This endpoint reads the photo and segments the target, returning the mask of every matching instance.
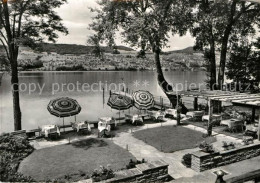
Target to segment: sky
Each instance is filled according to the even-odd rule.
[[[57,43],[73,44],[86,45],[86,41],[88,37],[89,36],[93,34],[93,32],[92,31],[88,29],[88,25],[92,22],[92,19],[94,15],[90,11],[90,7],[95,8],[93,7],[97,6],[96,1],[96,0],[67,0],[68,2],[56,10],[63,20],[64,25],[68,28],[69,34],[66,36],[62,34],[59,34],[59,38],[57,41]],[[180,38],[178,35],[172,36],[170,37],[168,45],[169,47],[168,48],[164,48],[164,51],[177,50],[185,48],[194,45],[194,38],[191,37],[190,34],[188,34]],[[123,45],[127,46],[126,44],[122,43],[122,41],[119,37],[116,41],[117,45]]]

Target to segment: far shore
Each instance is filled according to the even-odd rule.
[[[156,70],[90,70],[86,71],[19,71],[19,73],[35,73],[50,72],[61,72],[59,73],[66,72],[156,72]],[[180,72],[204,72],[204,70],[184,70],[182,71]],[[179,70],[169,70],[167,71],[163,71],[166,72],[173,72],[171,71],[175,72],[179,72],[181,71]],[[8,71],[0,71],[0,73],[4,73]]]

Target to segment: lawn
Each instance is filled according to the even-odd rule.
[[[233,133],[227,130],[228,127],[226,126],[213,126],[213,131],[217,133],[222,134],[236,138],[241,139],[243,139],[244,133],[240,131],[238,132]],[[184,123],[189,124],[202,128],[207,129],[207,122],[195,122],[187,120],[187,121]]]
[[[166,153],[169,153],[185,149],[191,149],[197,147],[199,143],[206,140],[202,137],[203,133],[193,130],[179,126],[178,127],[170,126],[165,126],[163,127],[154,128],[138,131],[133,134],[135,138],[139,139],[161,151],[161,150]]]
[[[71,144],[63,145],[56,146],[35,151],[29,156],[20,164],[19,171],[25,175],[33,177],[37,181],[53,180],[59,178],[72,174],[91,175],[94,169],[99,169],[101,165],[107,167],[108,163],[113,170],[119,170],[126,167],[130,159],[136,160],[130,153],[118,146],[109,140],[97,139],[92,138],[82,141],[76,142]]]

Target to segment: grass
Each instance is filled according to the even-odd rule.
[[[243,132],[239,131],[241,132],[237,132],[233,133],[227,130],[227,126],[214,126],[213,129],[213,131],[217,133],[222,134],[236,138],[243,139]],[[206,129],[207,129],[207,122],[196,122],[188,121],[188,120],[184,123],[188,124],[192,124],[192,125]]]
[[[31,155],[24,160],[20,165],[19,171],[25,175],[31,176],[37,181],[41,181],[52,180],[76,174],[86,175],[90,176],[94,169],[99,169],[101,165],[107,167],[108,163],[113,170],[119,170],[126,167],[130,159],[136,160],[130,153],[118,146],[109,140],[104,140],[92,138],[93,139],[89,139],[65,145],[61,145],[34,151]],[[72,181],[77,181],[75,180],[69,180]]]
[[[161,151],[166,152],[164,153],[169,153],[185,149],[191,149],[197,147],[199,143],[206,140],[202,137],[203,133],[179,126],[175,127],[171,126],[163,126],[165,127],[161,127],[149,129],[138,131],[133,134],[135,138],[139,139]]]

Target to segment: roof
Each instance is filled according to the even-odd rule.
[[[188,91],[180,92],[180,96],[195,97],[200,98],[208,100],[221,101],[226,102],[230,102],[234,104],[243,105],[253,106],[256,107],[260,107],[260,93],[256,94],[252,94],[235,92],[226,91],[216,90],[212,91],[205,90],[201,91]]]

